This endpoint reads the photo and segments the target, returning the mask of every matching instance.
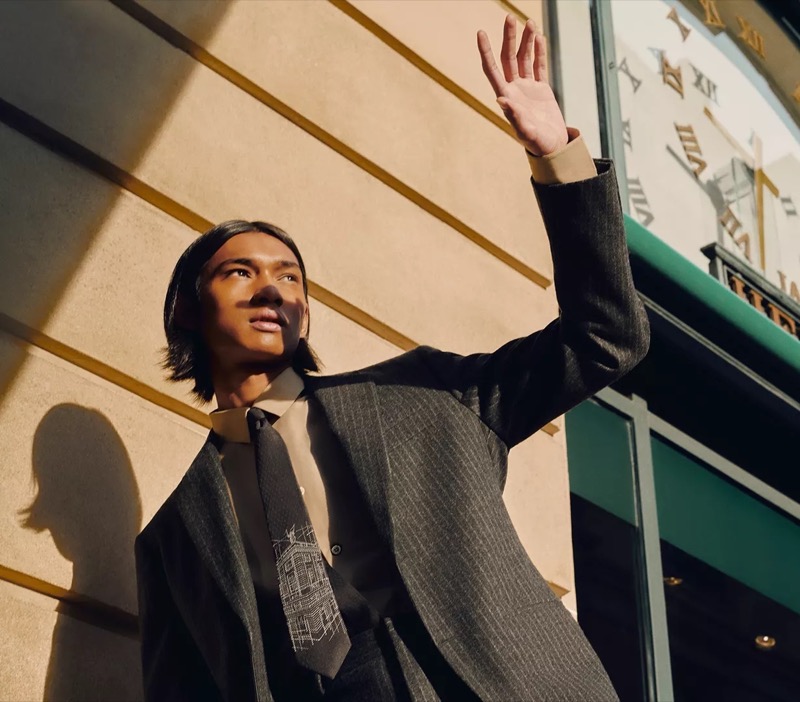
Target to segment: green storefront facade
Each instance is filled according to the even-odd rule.
[[[652,331],[651,354],[627,378],[569,412],[566,416],[579,620],[599,652],[624,700],[797,700],[800,687],[800,499],[797,450],[800,428],[800,395],[791,396],[763,376],[800,378],[800,344],[713,278],[685,262],[641,226],[628,219],[628,239],[636,283],[647,305]],[[750,341],[726,351],[711,339],[746,338]],[[686,305],[693,306],[695,327],[675,314]],[[664,307],[651,297],[663,294]]]
[[[775,218],[757,191],[768,173],[780,173],[777,159],[745,163],[740,169],[754,184],[752,246],[740,256],[721,255],[731,265],[724,269],[706,244],[704,253],[710,260],[705,270],[681,249],[705,239],[719,248],[735,246],[729,213],[734,211],[742,221],[737,243],[747,225],[747,213],[729,185],[738,165],[718,167],[711,179],[693,174],[698,182],[725,195],[713,203],[714,221],[697,221],[676,245],[670,239],[667,209],[643,211],[638,190],[627,188],[637,167],[624,125],[632,103],[626,105],[619,56],[629,48],[614,32],[614,22],[629,10],[618,1],[590,3],[597,64],[598,98],[604,152],[627,165],[621,176],[629,248],[636,285],[647,307],[652,332],[651,353],[631,374],[566,414],[578,619],[604,662],[622,700],[800,700],[800,344],[792,262],[797,252],[784,244],[777,262],[778,235],[800,237],[800,226],[790,211],[791,190],[779,183],[775,206],[782,219]],[[724,15],[713,15],[721,3],[653,1],[654,8],[686,36],[717,28],[716,45],[724,44]],[[703,171],[713,158],[680,152],[674,139],[665,145],[669,158]],[[740,2],[737,11],[755,25],[770,3]],[[666,48],[658,60],[673,70],[696,68],[701,59],[665,59]],[[675,208],[692,208],[691,191],[683,195],[678,183],[673,198]],[[676,91],[664,69],[652,82]],[[674,120],[682,141],[687,107]],[[630,50],[628,65],[638,81],[644,80]],[[711,100],[706,114],[725,115],[722,95],[719,110]],[[681,98],[691,99],[687,83]],[[649,188],[658,183],[651,174]]]

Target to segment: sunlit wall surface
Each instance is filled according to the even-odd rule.
[[[0,2],[0,447],[3,458],[0,520],[0,699],[140,699],[133,539],[178,482],[207,435],[207,407],[196,407],[184,387],[169,386],[158,368],[163,297],[173,265],[186,246],[210,224],[231,218],[263,219],[287,229],[302,249],[311,279],[311,338],[329,373],[365,366],[424,343],[459,352],[486,351],[544,326],[558,314],[548,243],[535,200],[524,150],[512,136],[481,68],[475,35],[482,27],[499,50],[505,13],[542,20],[539,0],[447,2],[298,2],[8,1]],[[513,452],[506,499],[526,550],[569,609],[575,610],[564,422],[560,418]]]

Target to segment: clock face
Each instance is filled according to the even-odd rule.
[[[715,242],[800,304],[800,51],[762,8],[752,0],[611,0],[631,216],[705,271],[710,264],[700,248]]]

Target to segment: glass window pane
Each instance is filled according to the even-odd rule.
[[[633,481],[632,436],[631,421],[592,400],[587,400],[566,414],[570,491],[595,504],[611,514],[635,526],[636,524]]]
[[[601,659],[622,701],[639,702],[644,699],[644,655],[639,597],[640,577],[639,539],[633,494],[632,439],[630,421],[593,401],[586,401],[568,413],[566,417],[571,496],[572,530],[579,623]]]
[[[667,441],[653,435],[652,447],[668,619],[675,700],[715,699],[793,701],[800,697],[800,524]]]

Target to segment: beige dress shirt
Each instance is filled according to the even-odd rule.
[[[382,615],[391,614],[394,604],[400,604],[398,576],[392,556],[379,538],[355,479],[318,403],[302,394],[304,388],[302,378],[290,368],[280,374],[252,404],[267,412],[273,425],[285,442],[296,478],[323,555],[342,577],[359,591]],[[250,441],[246,415],[248,407],[213,411],[210,415],[213,430],[224,439],[221,452],[223,470],[256,590],[274,595],[278,590],[275,563],[256,476],[254,449]],[[526,151],[534,181],[545,184],[573,182],[596,176],[596,169],[578,129],[567,128],[570,140],[565,147],[545,157],[537,157]]]
[[[397,584],[397,574],[388,550],[381,541],[342,450],[326,422],[322,409],[314,399],[301,394],[304,388],[302,378],[291,367],[281,373],[252,404],[266,412],[273,426],[285,442],[296,478],[324,558],[382,614],[387,612]],[[278,592],[274,557],[256,475],[254,446],[250,442],[246,415],[248,407],[211,412],[212,429],[224,439],[221,451],[222,465],[255,586],[270,594]]]
[[[549,155],[538,157],[534,155],[526,149],[526,153],[534,181],[541,184],[566,183],[588,179],[597,175],[595,164],[578,129],[571,127],[567,127],[568,139],[567,145]]]

